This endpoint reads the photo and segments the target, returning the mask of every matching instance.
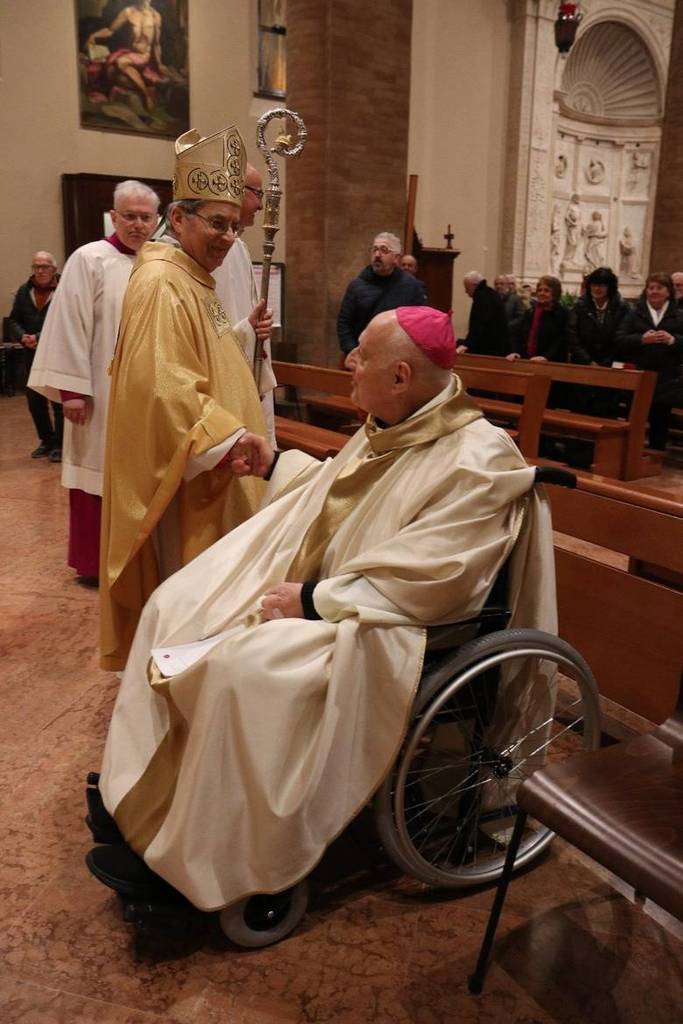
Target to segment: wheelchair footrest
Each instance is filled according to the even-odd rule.
[[[120,896],[123,920],[127,923],[147,929],[168,928],[176,928],[189,925],[196,912],[192,905],[181,897],[176,901],[152,901],[136,900],[124,896]]]

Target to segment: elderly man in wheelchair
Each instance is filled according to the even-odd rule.
[[[267,945],[290,932],[306,908],[306,877],[343,828],[371,801],[384,850],[404,870],[434,887],[471,886],[498,877],[512,827],[516,784],[546,759],[597,743],[594,685],[583,659],[557,638],[551,529],[546,500],[507,433],[487,423],[454,374],[455,342],[449,317],[428,307],[406,307],[376,316],[347,360],[353,375],[352,399],[370,415],[337,457],[322,464],[295,450],[275,454],[261,438],[245,434],[232,451],[233,473],[259,475],[268,481],[264,509],[165,582],[149,600],[139,624],[111,722],[100,775],[89,775],[87,821],[98,844],[86,857],[91,873],[122,896],[132,921],[140,904],[153,907],[184,900],[204,911],[220,911],[224,933],[243,946]],[[546,846],[551,834],[531,821],[518,857],[524,863]]]

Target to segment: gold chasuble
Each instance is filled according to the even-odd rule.
[[[102,666],[112,670],[123,669],[142,607],[166,574],[187,563],[255,512],[263,494],[263,482],[254,478],[236,479],[228,467],[210,468],[222,457],[211,452],[242,427],[263,435],[265,430],[258,394],[246,359],[215,294],[213,277],[181,249],[159,243],[147,243],[139,253],[124,300],[120,334],[113,363],[105,462],[100,578]]]
[[[297,882],[314,867],[326,848],[370,798],[393,762],[404,736],[422,668],[427,626],[467,619],[481,608],[501,566],[510,553],[511,625],[556,628],[551,527],[545,498],[532,490],[534,475],[506,433],[484,421],[455,376],[451,386],[406,421],[384,429],[370,419],[334,459],[321,464],[295,451],[283,452],[269,484],[268,505],[161,585],[143,611],[121,685],[108,736],[100,782],[104,802],[128,842],[156,872],[203,910],[218,909],[257,892],[277,892]],[[290,618],[261,622],[258,613],[262,593],[281,581],[318,579],[313,599],[321,620]]]

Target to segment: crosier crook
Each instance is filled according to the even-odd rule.
[[[257,146],[262,153],[268,170],[269,182],[264,191],[264,205],[263,228],[264,232],[262,276],[261,281],[260,299],[265,301],[267,306],[272,258],[275,246],[274,239],[279,227],[279,215],[282,192],[280,185],[278,167],[273,154],[285,157],[292,157],[301,153],[307,138],[307,132],[303,121],[299,114],[288,109],[277,108],[266,112],[258,119],[256,138]],[[269,147],[265,138],[265,130],[270,121],[276,118],[293,120],[297,130],[296,142],[292,145],[292,136],[284,133],[278,135],[273,146]],[[254,355],[254,376],[259,394],[264,354],[264,344],[257,337]]]

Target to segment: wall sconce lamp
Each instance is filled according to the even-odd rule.
[[[561,55],[566,56],[574,43],[579,24],[582,19],[578,3],[564,2],[559,4],[558,16],[554,25],[556,45]]]

